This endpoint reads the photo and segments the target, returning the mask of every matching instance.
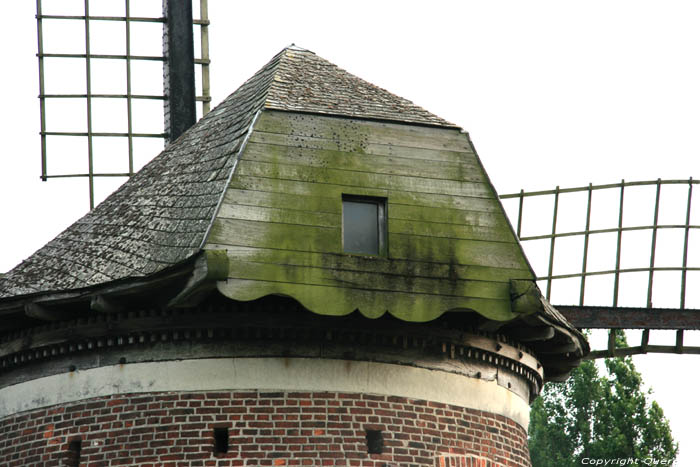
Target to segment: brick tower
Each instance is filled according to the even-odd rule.
[[[384,90],[367,83],[306,50],[293,47],[285,49],[104,202],[0,279],[0,458],[2,465],[270,466],[274,465],[411,466],[530,466],[527,444],[529,405],[546,380],[563,380],[589,350],[585,339],[539,294],[533,274],[467,134],[456,126]]]

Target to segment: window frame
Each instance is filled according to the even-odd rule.
[[[348,194],[342,194],[341,199],[341,245],[343,254],[363,256],[384,257],[388,257],[388,201],[386,197],[382,197]],[[377,223],[378,249],[378,253],[366,253],[345,251],[345,201],[350,202],[372,204],[377,205]]]

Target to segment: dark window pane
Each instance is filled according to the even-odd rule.
[[[343,200],[343,243],[345,252],[367,254],[379,254],[379,233],[378,222],[379,208],[377,203]]]

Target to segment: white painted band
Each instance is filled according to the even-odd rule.
[[[510,418],[527,430],[529,418],[529,406],[522,398],[493,382],[437,370],[382,363],[303,358],[219,358],[160,362],[136,363],[95,368],[45,377],[0,389],[0,418],[29,410],[91,398],[129,393],[260,389],[264,390],[348,392],[387,395],[438,402],[490,412]]]

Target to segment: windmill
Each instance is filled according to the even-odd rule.
[[[549,350],[565,362],[564,367],[557,367],[555,360],[539,357],[545,363],[550,380],[557,376],[564,377],[569,366],[582,353],[576,338],[570,338],[575,334],[574,330],[553,326],[542,326],[542,321],[534,321],[527,323],[534,328],[520,332],[514,327],[501,330],[504,336],[513,340],[498,340],[478,333],[470,337],[469,346],[464,342],[458,343],[445,339],[436,346],[434,342],[421,341],[417,336],[404,329],[406,335],[391,335],[392,330],[388,327],[382,330],[384,334],[380,332],[369,336],[356,332],[355,323],[345,329],[326,329],[324,333],[312,332],[306,336],[295,324],[285,322],[284,326],[270,327],[268,323],[255,321],[255,315],[279,307],[289,307],[289,303],[281,300],[264,303],[256,303],[249,307],[236,305],[233,309],[223,305],[223,312],[248,313],[242,316],[247,320],[252,319],[249,326],[236,328],[236,323],[224,320],[224,315],[218,315],[222,303],[201,303],[201,297],[211,292],[212,280],[227,283],[218,290],[225,292],[227,297],[243,303],[256,293],[249,284],[229,280],[224,274],[232,262],[226,263],[226,254],[222,258],[221,251],[209,250],[210,252],[189,262],[179,264],[177,268],[165,271],[169,273],[152,277],[143,283],[131,282],[128,277],[120,277],[126,281],[114,284],[114,287],[87,290],[83,295],[70,293],[50,293],[49,300],[30,300],[19,307],[14,303],[7,306],[4,310],[12,310],[11,317],[6,322],[19,327],[40,322],[45,326],[41,326],[42,338],[61,336],[59,340],[70,334],[83,333],[78,340],[72,343],[71,338],[66,338],[67,344],[64,351],[59,343],[57,347],[53,342],[43,345],[41,339],[28,339],[27,335],[20,337],[15,336],[6,343],[5,350],[12,347],[10,357],[6,356],[4,364],[21,367],[43,359],[51,358],[55,350],[57,359],[69,359],[81,352],[88,354],[104,347],[113,349],[126,348],[130,346],[150,345],[155,349],[161,342],[164,347],[171,345],[178,345],[176,341],[191,340],[204,348],[208,338],[218,342],[228,339],[244,341],[248,339],[262,339],[266,342],[270,342],[270,348],[274,348],[286,339],[300,344],[306,341],[315,342],[325,339],[338,347],[333,349],[337,357],[347,359],[348,368],[352,366],[353,357],[348,357],[351,348],[377,345],[392,349],[391,352],[414,352],[406,349],[424,348],[428,347],[441,354],[442,358],[452,361],[483,359],[493,365],[487,366],[488,372],[493,371],[495,366],[509,375],[521,375],[517,378],[495,376],[499,387],[526,399],[535,393],[540,382],[538,377],[541,364],[531,360],[528,352],[518,346],[519,342],[529,342],[531,347],[541,349],[544,356]],[[506,201],[514,199],[518,201],[519,214],[514,223],[517,227],[517,233],[522,242],[543,240],[549,244],[549,256],[547,256],[548,274],[539,276],[546,297],[539,297],[532,288],[525,294],[519,295],[521,291],[515,287],[518,297],[526,296],[537,301],[544,299],[543,304],[548,300],[556,304],[556,288],[552,286],[566,279],[578,279],[580,283],[579,305],[573,307],[559,306],[569,317],[571,321],[582,327],[600,327],[613,329],[624,328],[631,322],[633,315],[628,314],[630,321],[610,323],[611,319],[618,317],[623,313],[630,313],[634,311],[652,311],[654,289],[652,285],[661,272],[678,272],[681,278],[680,283],[683,291],[680,296],[681,303],[671,316],[675,321],[669,321],[669,313],[656,313],[652,316],[646,316],[638,326],[645,326],[649,329],[664,325],[679,330],[677,345],[672,348],[659,348],[649,344],[648,333],[638,349],[639,352],[694,352],[693,348],[683,346],[683,329],[693,329],[692,310],[685,310],[686,298],[685,290],[689,275],[696,271],[688,260],[689,253],[690,233],[697,227],[692,224],[691,208],[692,188],[695,183],[692,179],[687,181],[659,181],[651,183],[633,183],[625,182],[611,186],[591,186],[578,189],[565,189],[544,193],[521,193],[502,197]],[[128,107],[133,104],[132,99],[137,100],[145,96],[137,97],[128,91],[124,94],[95,96],[90,89],[92,82],[88,77],[88,92],[73,97],[86,100],[88,131],[76,135],[72,134],[63,135],[53,134],[49,130],[42,128],[42,137],[58,136],[94,138],[107,137],[122,137],[130,141],[142,137],[165,137],[168,133],[171,137],[177,134],[177,130],[168,130],[168,125],[177,120],[172,118],[175,114],[179,115],[180,104],[168,104],[170,121],[163,132],[148,136],[136,133],[129,135],[129,131],[118,134],[107,132],[98,135],[89,128],[91,120],[91,100],[100,98],[111,99],[126,99]],[[654,223],[630,226],[625,224],[626,217],[623,216],[624,198],[629,195],[630,187],[653,185],[657,190]],[[687,213],[684,223],[670,224],[659,222],[661,191],[667,185],[679,185],[688,184]],[[527,221],[528,217],[522,213],[527,210],[527,204],[534,196],[549,196],[554,200],[553,207],[552,231],[544,234],[525,235],[522,227]],[[654,261],[656,250],[658,232],[679,228],[685,235],[682,264],[678,266],[671,266],[672,270],[667,266],[658,266]],[[624,265],[623,252],[627,251],[622,246],[626,233],[641,230],[649,231],[652,236],[651,246],[647,249],[652,255],[648,267],[631,269]],[[624,279],[627,273],[647,273],[649,286],[645,295],[647,299],[645,310],[625,310],[618,306],[619,291],[624,289]],[[599,212],[596,203],[591,201],[594,197],[594,192],[600,192],[607,189],[619,190],[620,197],[618,218],[620,222],[615,226],[598,228],[588,224],[593,212]],[[593,249],[588,247],[598,236],[611,233],[616,236],[617,243],[615,267],[607,269],[590,269],[587,260],[589,253],[593,256]],[[260,145],[271,143],[262,140],[268,136],[261,133],[267,133],[281,137],[285,136],[280,128],[289,123],[272,112],[273,117],[264,117],[258,122],[258,117],[246,113],[246,124],[251,126],[246,135],[242,137],[244,146],[252,134],[252,143]],[[561,225],[561,219],[564,211],[559,206],[563,204],[565,195],[581,192],[588,195],[588,206],[582,217],[586,222],[585,228],[575,230],[564,230]],[[567,252],[560,247],[565,241],[561,239],[578,236],[582,237],[585,247],[581,250],[584,259],[582,268],[574,273],[569,272],[561,273],[557,271],[558,258]],[[590,290],[591,286],[590,276],[601,276],[606,275],[613,278],[614,288],[612,309],[606,309],[601,305],[592,308],[586,298],[586,290]],[[342,196],[342,210],[349,209],[354,204],[362,205],[362,209],[370,208],[376,210],[378,226],[387,218],[387,200],[382,197],[381,193],[367,191],[363,193]],[[382,454],[385,448],[384,442],[388,437],[387,432],[380,425],[365,426],[362,437],[355,433],[355,437],[363,438],[360,443],[354,440],[355,444],[366,443],[366,455]],[[285,65],[280,69],[286,72],[293,68],[293,62],[300,57],[322,68],[328,65],[320,65],[308,52],[301,49],[290,48],[284,52],[278,62],[272,61],[268,73],[277,73],[281,62]],[[230,426],[223,424],[219,426],[208,426],[207,430],[211,431],[214,456],[225,456],[229,453],[231,436]],[[234,203],[226,206],[227,212],[225,219],[230,220],[234,218],[239,221],[251,222],[250,216],[260,216],[255,210],[239,206]],[[174,289],[177,293],[173,296],[168,296],[169,300],[163,310],[163,314],[159,315],[159,310],[137,310],[135,315],[131,308],[140,301],[159,303],[159,294],[169,295]],[[472,459],[471,454],[443,454],[435,458],[424,462],[436,461],[436,465],[462,465]],[[204,313],[199,318],[204,316],[216,323],[225,323],[223,333],[215,327],[203,327],[201,320],[194,320],[179,308],[187,310],[193,307]],[[300,136],[293,131],[301,132],[301,139],[318,137],[308,133],[315,131],[315,127],[304,123],[304,116],[297,115],[298,121],[290,125],[294,135]],[[70,454],[70,459],[80,459],[82,454],[86,454],[87,447],[81,443],[82,438],[77,438],[67,443],[66,451]],[[127,369],[130,367],[132,353],[127,357],[116,358],[116,353],[110,350],[105,352],[111,358],[101,364]],[[258,158],[255,170],[260,170],[266,164],[275,164],[275,154],[257,152],[249,156]],[[91,21],[122,21],[121,17],[112,20],[93,18],[88,11],[89,6],[86,1],[83,18],[86,37],[88,37]],[[81,370],[90,371],[95,369],[83,360],[76,360],[77,364],[69,367],[69,373],[78,376]],[[493,320],[478,324],[480,332],[489,333],[499,333],[499,327]],[[610,346],[606,351],[588,354],[594,357],[619,355],[625,352]],[[469,377],[478,381],[490,378],[475,367],[468,369]],[[242,191],[272,193],[264,190],[253,190],[242,181],[236,180],[237,185],[232,189]],[[79,18],[68,18],[58,14],[56,18],[50,18],[45,15],[38,14],[39,23],[51,19],[80,21],[80,15],[74,15]],[[259,204],[259,211],[271,215],[281,216],[284,214],[273,210],[277,207]],[[128,29],[132,21],[139,22],[139,17],[129,19],[129,3],[126,2],[126,14],[123,18],[124,27]],[[84,57],[64,57],[68,58],[84,58],[89,77],[90,61],[99,58],[87,51]],[[225,244],[231,237],[213,228],[213,237]],[[152,329],[154,321],[164,326],[167,321],[177,329],[158,330]],[[74,329],[67,330],[59,324],[67,319],[75,319],[76,325]],[[348,152],[346,147],[341,147],[348,135],[336,136],[340,133],[332,133],[338,141],[338,148]],[[319,215],[313,218],[318,222],[334,223],[332,216]],[[86,174],[75,173],[70,175],[81,175],[91,180],[104,174],[91,171]],[[271,250],[283,245],[284,237],[276,237],[277,244],[271,243],[266,244]],[[59,99],[59,97],[45,94],[42,89],[41,98],[42,106],[50,99]],[[360,143],[355,152],[366,149],[367,141],[362,140],[356,141],[350,138],[346,140]],[[306,142],[307,146],[298,146],[305,150],[318,150],[323,148],[313,147],[314,141]],[[386,253],[386,244],[379,240],[380,249],[376,253],[378,257]],[[351,125],[343,126],[342,124],[331,128],[350,132],[354,129]],[[284,294],[284,290],[268,283],[264,285],[275,292]],[[296,197],[304,194],[291,192],[285,202],[289,203]],[[147,97],[153,100],[165,100],[165,92],[162,96],[153,94]],[[327,309],[334,309],[341,300],[333,300],[328,303]],[[259,267],[264,261],[249,261],[248,267]],[[105,333],[105,329],[115,329],[101,336],[91,337],[90,332]],[[431,124],[437,121],[418,119],[419,125]],[[40,61],[50,58],[60,58],[46,55],[40,51]],[[265,68],[258,77],[264,82],[264,78],[268,77]],[[259,124],[266,128],[256,134],[254,127]],[[123,58],[126,62],[126,68],[129,69],[129,52]],[[522,413],[513,415],[522,425]],[[114,317],[114,321],[106,325],[104,317],[110,317],[107,321]],[[276,108],[274,103],[268,105],[274,110],[291,110]],[[236,248],[237,253],[246,253],[245,248]],[[191,111],[184,121],[192,122]],[[284,264],[287,266],[299,268],[301,264]],[[124,175],[131,175],[132,169],[127,172],[115,172]],[[196,365],[190,368],[191,374],[196,374]],[[315,124],[325,121],[321,118],[311,122]],[[94,143],[88,143],[88,156]],[[338,208],[326,204],[326,209],[332,210]],[[415,287],[425,287],[429,281],[418,282],[423,285]],[[313,327],[314,323],[303,321],[306,326]],[[166,77],[173,78],[172,67]],[[239,229],[237,233],[246,235],[245,229]],[[282,99],[280,106],[291,105]],[[270,393],[263,397],[280,398]],[[411,228],[405,221],[402,228],[407,229]],[[98,319],[90,320],[94,318],[91,314],[99,313]],[[163,89],[172,89],[176,86],[166,85]],[[238,396],[232,393],[231,397],[253,397],[244,395]],[[314,299],[313,294],[306,296],[309,301]],[[410,248],[405,248],[405,254],[412,253]],[[321,211],[322,214],[333,214],[338,212],[330,212]],[[283,78],[285,74],[275,75],[276,78]],[[284,79],[275,79],[277,83],[284,82]],[[108,59],[115,60],[122,58],[108,57]],[[212,173],[212,180],[216,179],[216,174]],[[244,274],[253,274],[250,269]],[[189,28],[191,21],[185,20]],[[263,199],[258,199],[259,203],[265,203]],[[183,100],[192,102],[191,97]],[[320,157],[318,152],[313,152],[315,156]],[[144,23],[160,21],[149,21],[144,19]],[[170,29],[169,38],[174,35]],[[172,13],[168,13],[167,17],[172,18]],[[324,158],[321,163],[329,163]],[[323,305],[313,305],[316,309]],[[570,332],[568,341],[565,335]],[[128,329],[129,321],[133,327]],[[20,346],[18,350],[12,346]],[[135,61],[139,58],[130,57]],[[549,317],[556,316],[553,312]],[[241,105],[237,100],[235,105]],[[265,236],[258,235],[263,240]],[[257,274],[262,274],[259,268]],[[99,441],[94,446],[100,446]],[[339,266],[338,271],[344,270]],[[294,312],[300,311],[295,307]],[[278,369],[281,373],[286,370]],[[376,354],[370,358],[377,358]],[[256,236],[248,234],[251,238]],[[57,324],[44,324],[53,322]],[[356,268],[358,263],[353,263]],[[167,95],[171,97],[173,92]],[[449,327],[450,323],[444,323]],[[614,337],[614,331],[610,334]],[[40,36],[42,30],[40,25]]]
[[[134,174],[134,152],[139,140],[152,139],[167,142],[176,138],[210,109],[208,14],[207,0],[200,0],[198,5],[199,18],[193,19],[193,1],[165,1],[161,16],[161,2],[99,2],[92,6],[88,0],[75,1],[72,8],[45,0],[52,14],[46,14],[41,0],[37,0],[37,15],[41,129],[42,180],[66,177],[87,178],[90,208],[95,207],[94,181],[102,177],[126,177]],[[565,281],[579,280],[579,291],[560,295],[560,301],[555,297],[553,302],[580,328],[610,329],[608,348],[590,353],[590,358],[646,353],[699,353],[700,349],[683,343],[684,330],[699,329],[695,310],[686,307],[688,277],[697,274],[698,266],[688,254],[694,231],[698,230],[697,219],[692,216],[692,192],[698,181],[690,180],[660,180],[599,185],[501,195],[506,205],[518,204],[510,211],[520,239],[526,246],[547,241],[551,247],[534,255],[542,264],[537,273],[548,299],[552,298],[553,285]],[[77,59],[84,70],[86,93],[45,93],[46,82],[63,78],[57,72],[45,71],[46,63],[51,61],[64,63]],[[59,140],[67,137],[85,149],[86,173],[50,173],[48,161],[50,157],[62,157],[57,150],[50,156],[52,143],[61,148]],[[85,131],[53,131],[47,119],[47,105],[59,100],[72,101],[84,109]],[[92,68],[101,61],[116,62],[122,69],[126,92],[122,94],[92,93],[93,83]],[[123,54],[91,53],[91,26],[94,30],[105,24],[111,24],[123,30]],[[687,186],[685,218],[672,223],[659,224],[660,209],[672,203],[662,203],[662,187]],[[63,30],[52,23],[70,23],[83,34],[84,48],[80,53],[45,52],[44,42],[51,42]],[[102,116],[102,120],[126,129],[122,132],[93,132],[93,101],[122,101],[125,105],[122,120]],[[594,194],[599,197],[619,189],[616,218],[618,222],[596,229],[590,227]],[[647,223],[629,224],[624,216],[625,188],[628,206],[644,187],[655,189]],[[552,213],[550,232],[537,231],[537,235],[522,235],[522,224],[528,220],[526,200],[532,203],[545,203]],[[665,276],[674,271],[678,273],[670,287],[678,288],[678,304],[655,308],[653,298],[654,276],[657,271]],[[620,280],[639,273],[648,274],[645,290],[637,290],[637,295],[647,300],[632,308],[619,306]],[[616,234],[615,248],[602,254],[616,260],[610,267],[593,271],[587,269],[587,258],[598,253],[589,249],[590,240]],[[643,267],[621,268],[622,240],[634,232],[649,232],[645,246],[625,242],[626,252],[633,248],[646,249],[642,254],[650,261]],[[158,108],[149,110],[150,121],[156,119],[162,103],[164,116],[162,131],[147,133],[134,128],[133,106],[151,100]],[[683,239],[677,243],[679,264],[655,266],[658,231],[667,236],[679,231]],[[581,205],[579,229],[565,231],[557,228],[557,218],[561,219],[559,204],[577,196],[586,198]],[[595,279],[610,278],[608,303],[598,302],[596,306],[585,305],[586,280],[589,276]],[[132,64],[156,64],[148,69],[150,74],[140,73],[138,78],[159,84],[159,92],[151,94],[132,93]],[[640,345],[623,350],[614,348],[614,334],[618,329],[643,329]],[[163,55],[131,54],[133,37],[140,32],[139,41],[149,40],[152,48],[159,46],[162,25]],[[677,338],[674,346],[648,345],[652,329],[675,330]],[[95,160],[117,157],[125,161],[125,171],[95,171]],[[570,267],[564,275],[554,273],[555,256],[561,260],[568,256],[576,256],[581,268],[574,272]],[[102,157],[97,150],[106,148],[100,139],[125,139],[124,154],[119,155],[110,150]],[[555,248],[557,239],[580,240],[579,244]],[[92,15],[90,8],[103,8],[106,3],[112,4],[104,15]],[[147,25],[151,32],[134,31],[136,25]],[[198,57],[194,56],[194,37],[199,38]],[[50,37],[44,32],[48,23],[54,36]],[[194,100],[202,104],[198,110],[194,108]],[[162,63],[164,79],[158,75]],[[55,108],[54,116],[64,109]],[[595,209],[602,211],[601,204],[597,203]],[[70,14],[56,14],[67,9]]]

